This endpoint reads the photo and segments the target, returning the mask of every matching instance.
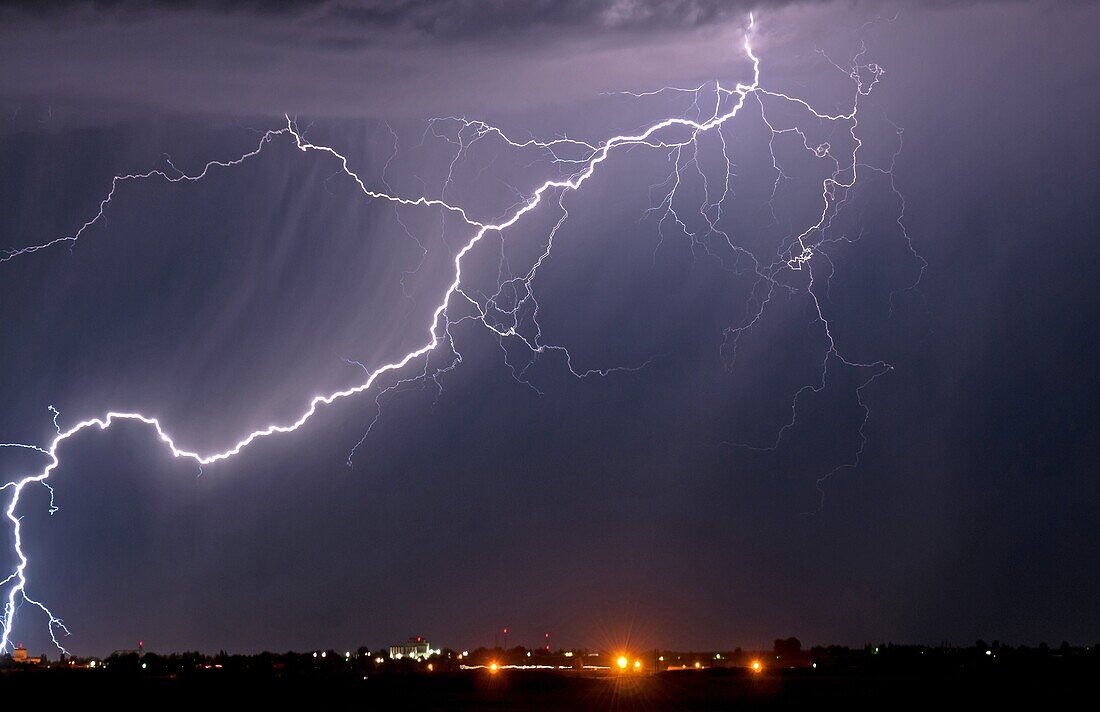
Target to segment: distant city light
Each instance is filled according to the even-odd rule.
[[[805,662],[793,664],[794,660],[783,655],[783,668],[778,666],[765,678],[765,657],[742,657],[740,651],[731,655],[693,653],[658,655],[659,650],[652,650],[653,658],[624,651],[595,653],[584,650],[558,650],[551,655],[544,654],[541,647],[529,649],[519,647],[509,650],[505,658],[483,659],[479,650],[471,660],[469,651],[446,651],[447,660],[459,659],[466,664],[447,663],[440,672],[447,677],[453,672],[482,670],[486,674],[498,675],[506,671],[569,671],[573,672],[604,671],[624,685],[629,679],[636,679],[639,683],[649,675],[667,671],[711,669],[711,673],[718,673],[720,668],[732,665],[741,665],[742,675],[746,670],[752,679],[759,676],[762,683],[785,677],[787,666],[805,668]],[[372,661],[378,665],[397,659],[409,661],[396,666],[406,672],[435,673],[434,661],[409,654],[397,654],[390,659],[381,654],[374,658],[365,647],[354,653],[355,661]],[[52,667],[78,667],[104,669],[109,665],[100,659],[66,657]],[[153,670],[153,675],[163,674],[165,666],[149,664],[153,657],[137,658],[137,671]],[[1008,649],[968,648],[971,653],[997,660]],[[195,663],[195,667],[208,669],[222,668],[222,664],[207,658]],[[814,657],[809,657],[811,670],[823,669],[821,665],[836,662],[830,657],[823,657],[821,663]],[[316,650],[305,653],[316,660],[327,659],[327,650]],[[596,660],[603,658],[604,665],[577,664],[589,662],[589,656]],[[861,651],[864,656],[874,655],[875,646],[868,646]],[[348,650],[344,654],[350,667],[353,651]],[[502,682],[512,682],[510,674],[500,676]],[[540,660],[533,660],[535,650],[540,650]],[[38,658],[31,658],[29,664],[38,664]],[[333,650],[334,660],[339,659],[339,653]],[[707,676],[693,679],[701,681]],[[970,657],[973,662],[981,659]],[[632,678],[627,673],[638,676]]]

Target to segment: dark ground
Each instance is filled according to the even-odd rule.
[[[50,702],[93,701],[115,705],[135,703],[159,709],[179,706],[215,708],[230,706],[264,707],[367,708],[529,710],[615,709],[630,710],[704,710],[808,707],[832,709],[841,705],[862,708],[960,707],[997,705],[1059,707],[1075,700],[1089,700],[1096,677],[1096,665],[1061,665],[1033,668],[1009,667],[986,671],[944,670],[922,674],[821,671],[807,669],[772,671],[756,676],[734,669],[689,670],[638,676],[595,676],[535,671],[505,671],[492,676],[483,671],[429,674],[350,676],[308,676],[281,678],[268,675],[231,675],[217,670],[172,677],[149,677],[113,674],[90,670],[47,670],[11,672],[0,676],[0,696],[8,706]]]

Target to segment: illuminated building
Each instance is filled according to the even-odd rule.
[[[427,641],[421,636],[410,638],[406,645],[390,646],[389,651],[389,657],[392,659],[399,659],[410,658],[416,660],[423,660],[433,655],[440,655],[441,649],[432,649]]]
[[[13,650],[12,657],[14,663],[26,665],[40,665],[43,661],[42,657],[30,657],[24,646],[21,643]]]

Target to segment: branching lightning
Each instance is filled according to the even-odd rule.
[[[799,401],[808,392],[821,392],[831,368],[848,367],[867,373],[856,393],[864,418],[859,433],[861,442],[852,462],[835,469],[857,465],[863,452],[864,428],[871,414],[863,398],[864,390],[893,367],[884,361],[864,362],[844,357],[838,347],[819,298],[815,267],[826,231],[863,168],[888,174],[893,187],[893,166],[875,167],[860,163],[859,108],[884,73],[879,65],[865,62],[863,48],[846,68],[832,63],[850,78],[854,89],[850,110],[838,113],[820,112],[803,99],[762,86],[759,60],[751,45],[754,23],[751,15],[742,47],[752,66],[751,81],[728,87],[717,81],[690,88],[670,87],[630,96],[638,99],[662,93],[685,93],[693,99],[689,115],[671,116],[639,130],[593,143],[568,138],[515,140],[490,124],[453,116],[430,120],[426,131],[454,145],[454,154],[438,197],[423,195],[408,197],[397,194],[381,175],[385,190],[372,190],[337,149],[310,142],[291,116],[282,127],[265,131],[254,148],[233,160],[213,160],[191,175],[167,161],[169,169],[115,176],[95,215],[70,235],[3,253],[0,264],[66,243],[73,244],[104,219],[120,184],[154,179],[169,183],[201,181],[213,171],[230,169],[258,156],[272,142],[288,139],[302,153],[322,154],[332,159],[367,198],[391,202],[395,209],[434,208],[458,217],[472,231],[454,255],[451,279],[430,317],[424,343],[395,360],[373,368],[354,361],[365,373],[357,385],[313,397],[295,420],[268,425],[247,434],[221,451],[202,453],[176,442],[156,417],[137,412],[112,411],[65,426],[51,405],[57,435],[46,445],[0,443],[0,448],[28,449],[47,458],[45,468],[0,486],[11,495],[4,512],[10,526],[15,567],[0,584],[6,591],[0,622],[0,651],[9,648],[20,605],[35,606],[47,616],[49,632],[58,649],[66,651],[58,637],[69,633],[63,621],[29,593],[29,559],[24,548],[19,510],[21,494],[31,485],[49,486],[47,480],[61,464],[61,446],[78,434],[128,420],[147,426],[174,457],[193,461],[200,469],[234,457],[257,440],[298,430],[323,407],[370,390],[388,373],[400,376],[374,396],[380,413],[383,396],[407,384],[438,379],[463,361],[451,335],[451,326],[476,320],[498,339],[513,377],[532,388],[526,373],[532,362],[514,364],[505,343],[523,344],[534,360],[543,354],[558,354],[571,374],[579,378],[641,368],[647,364],[588,370],[575,368],[568,348],[545,342],[538,321],[539,305],[531,285],[554,246],[555,236],[568,219],[567,196],[576,192],[617,152],[637,147],[667,152],[671,168],[667,181],[653,188],[660,198],[648,214],[656,217],[661,240],[669,230],[685,234],[699,254],[738,274],[751,273],[754,279],[745,320],[727,330],[722,350],[732,366],[740,339],[760,322],[776,291],[793,289],[777,280],[780,273],[809,270],[808,288],[826,343],[818,381],[801,387],[792,397],[790,420],[780,428],[773,442],[753,448],[776,449],[795,422]],[[758,113],[774,139],[787,133],[799,137],[806,151],[834,168],[821,185],[821,210],[816,220],[796,232],[770,263],[761,262],[751,251],[737,245],[720,225],[736,171],[721,127],[744,112]],[[538,150],[560,175],[544,181],[499,219],[480,221],[448,199],[456,165],[473,146],[488,140],[500,141],[514,150]],[[556,207],[561,215],[546,237],[545,248],[526,271],[514,275],[503,253],[504,235],[544,202]],[[768,107],[774,103],[805,113],[811,120],[846,127],[854,146],[850,154],[838,155],[829,143],[814,144],[798,126],[781,126],[769,120]],[[491,236],[501,239],[501,263],[496,294],[481,294],[463,284],[463,261],[473,248]],[[681,214],[681,179],[693,169],[701,176],[704,196],[697,208],[705,229],[693,231]],[[726,172],[725,181],[713,186],[699,164],[699,137],[713,132],[719,139]],[[771,148],[776,177],[773,198],[785,176]],[[426,255],[425,246],[411,234],[397,211],[397,221]],[[918,259],[902,223],[904,202],[898,220],[911,253]],[[710,248],[713,239],[721,240],[723,255]],[[395,143],[387,168],[397,155],[397,135],[391,131]],[[460,317],[448,315],[458,304],[463,308]],[[431,360],[436,352],[443,354],[443,364]]]

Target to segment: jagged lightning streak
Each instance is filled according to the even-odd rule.
[[[661,203],[665,215],[691,237],[693,244],[703,244],[677,215],[675,206],[685,148],[694,147],[696,167],[704,178],[705,196],[700,209],[711,233],[719,235],[739,257],[734,268],[739,274],[741,258],[747,258],[758,280],[770,284],[756,311],[741,325],[728,331],[735,352],[737,339],[759,321],[778,283],[775,276],[780,270],[810,269],[810,292],[829,343],[822,367],[822,386],[831,358],[848,366],[875,370],[875,374],[859,388],[860,392],[890,366],[884,362],[862,363],[845,359],[838,350],[814,287],[812,261],[817,252],[810,236],[821,233],[842,200],[837,194],[855,186],[860,142],[856,134],[860,96],[866,96],[883,72],[876,64],[860,65],[858,54],[850,73],[856,89],[851,112],[834,114],[818,111],[801,99],[760,86],[760,62],[750,43],[755,21],[751,15],[742,48],[752,64],[752,81],[728,88],[714,82],[714,108],[705,119],[698,99],[707,85],[688,90],[669,87],[662,90],[695,92],[696,119],[673,115],[634,133],[614,136],[596,145],[563,137],[548,141],[515,141],[487,123],[449,116],[428,122],[433,133],[438,122],[457,122],[459,129],[457,139],[446,139],[457,146],[439,197],[402,197],[387,187],[387,192],[370,189],[336,148],[311,143],[288,115],[285,126],[264,132],[255,148],[233,160],[211,161],[193,176],[182,172],[168,160],[172,175],[160,169],[115,177],[96,214],[71,235],[4,253],[1,263],[67,242],[73,244],[102,219],[120,184],[154,178],[170,183],[201,181],[213,170],[230,168],[258,156],[266,145],[281,137],[292,139],[297,150],[330,155],[366,197],[390,202],[396,207],[433,207],[457,216],[474,231],[453,257],[453,276],[429,320],[426,342],[396,360],[371,369],[364,366],[365,378],[355,386],[312,398],[298,418],[288,423],[270,425],[247,434],[225,450],[204,454],[177,444],[157,418],[136,412],[110,412],[61,428],[56,409],[52,409],[57,433],[47,447],[3,442],[0,446],[27,449],[43,454],[49,462],[42,470],[0,486],[0,490],[11,490],[11,498],[4,512],[11,529],[16,565],[0,586],[9,586],[0,618],[0,651],[9,646],[20,602],[39,608],[48,618],[50,635],[59,649],[65,650],[56,636],[69,630],[46,606],[28,595],[28,558],[24,550],[20,517],[16,515],[22,494],[28,485],[43,484],[61,464],[59,452],[65,442],[87,429],[106,430],[119,421],[133,421],[149,427],[173,456],[194,461],[200,468],[232,458],[257,440],[299,429],[322,407],[369,390],[386,374],[399,372],[423,357],[424,369],[418,376],[402,379],[382,390],[376,398],[410,381],[429,376],[428,356],[442,344],[447,344],[453,355],[450,365],[435,371],[435,377],[462,362],[450,336],[451,325],[476,319],[501,339],[518,339],[535,355],[560,351],[570,372],[577,377],[606,374],[615,369],[575,370],[567,348],[543,342],[537,323],[538,306],[530,285],[552,248],[554,237],[569,215],[563,198],[581,187],[616,149],[640,146],[668,151],[674,167],[673,186]],[[836,160],[836,173],[823,181],[821,218],[795,236],[786,252],[770,265],[762,265],[747,250],[737,247],[717,223],[730,190],[731,161],[720,127],[741,112],[752,96],[773,135],[792,132],[802,136],[806,148],[819,158]],[[573,172],[545,181],[498,220],[481,222],[445,199],[457,163],[472,145],[493,135],[515,149],[537,148],[549,156],[552,164]],[[497,292],[481,302],[462,287],[464,257],[489,234],[502,235],[554,194],[562,215],[548,236],[545,250],[524,275],[501,280]],[[819,121],[848,122],[854,145],[850,164],[842,166],[827,144],[812,147],[798,128],[777,129],[766,119],[764,99],[795,103]],[[722,196],[715,201],[697,160],[698,137],[712,131],[720,135],[727,174]],[[451,321],[447,313],[453,299],[473,307],[475,314]],[[521,331],[520,311],[531,308],[534,336]],[[679,141],[661,137],[664,130],[684,128],[690,136]],[[792,413],[805,389],[819,390],[818,385],[809,385],[794,395]],[[526,367],[518,371],[509,363],[516,378],[525,382]],[[775,445],[794,421],[780,430]],[[871,81],[866,83],[863,72],[871,73]]]

